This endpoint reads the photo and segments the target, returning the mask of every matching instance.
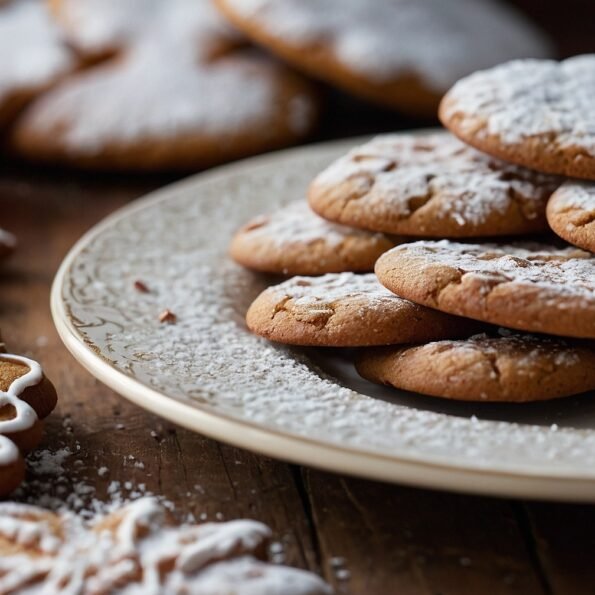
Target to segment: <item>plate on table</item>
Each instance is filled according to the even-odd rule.
[[[166,187],[118,211],[93,228],[71,250],[57,274],[52,291],[52,310],[57,329],[70,352],[97,378],[133,402],[169,420],[213,438],[266,455],[335,472],[426,487],[496,495],[595,502],[595,394],[542,403],[515,405],[451,402],[373,385],[359,378],[352,365],[350,350],[301,349],[278,346],[248,333],[243,318],[252,299],[272,281],[233,264],[226,254],[232,233],[251,217],[303,197],[313,175],[363,139],[352,139],[274,153],[215,169]],[[159,314],[167,308],[177,316],[176,324],[159,323]],[[139,280],[151,290],[146,294],[134,287]]]

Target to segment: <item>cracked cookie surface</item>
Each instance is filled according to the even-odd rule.
[[[260,294],[250,307],[246,317],[248,328],[253,332],[270,340],[288,344],[318,346],[363,346],[425,341],[439,338],[468,336],[477,328],[474,322],[438,312],[399,298],[379,284],[374,274],[357,275],[352,273],[330,274],[319,277],[295,277],[276,286],[270,287]]]
[[[595,252],[595,185],[589,182],[569,181],[563,184],[552,196],[548,202],[547,209],[547,218],[550,226],[556,234],[570,243],[584,249]]]
[[[437,397],[469,401],[510,402],[529,402],[567,396],[595,389],[595,350],[570,344],[563,340],[516,333],[501,329],[501,336],[477,335],[468,339],[435,341],[421,346],[369,349],[360,354],[356,363],[357,370],[363,377],[374,382]]]
[[[377,258],[383,253],[397,244],[397,239],[392,239],[383,234],[370,232],[332,223],[313,213],[304,200],[290,204],[270,214],[253,218],[236,233],[230,245],[230,254],[235,261],[244,266],[258,271],[283,275],[319,275],[328,273],[372,271]]]
[[[489,157],[462,143],[448,132],[425,135],[392,134],[380,136],[350,152],[336,161],[315,178],[310,187],[309,200],[312,209],[324,218],[343,224],[381,232],[420,237],[461,238],[535,233],[547,230],[545,211],[548,198],[561,182],[560,178],[541,174]]]
[[[422,241],[398,246],[381,256],[374,269],[381,283],[399,296],[442,311],[520,330],[583,338],[595,338],[595,258],[587,252],[572,248],[558,248],[551,245],[533,242],[526,242],[513,245],[483,244],[465,244],[445,240],[436,242]]]

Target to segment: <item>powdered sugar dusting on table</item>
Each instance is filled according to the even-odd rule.
[[[376,82],[388,81],[400,76],[414,74],[437,92],[444,91],[459,78],[474,71],[512,58],[529,57],[546,57],[549,53],[549,47],[541,34],[518,14],[502,4],[491,0],[450,0],[446,2],[439,0],[376,0],[373,5],[359,0],[319,0],[307,2],[300,0],[225,0],[226,4],[243,17],[262,23],[270,35],[297,47],[317,43],[328,44],[338,60],[362,76]]]

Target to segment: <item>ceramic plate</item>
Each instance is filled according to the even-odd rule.
[[[352,367],[350,351],[284,348],[254,337],[245,329],[244,316],[250,301],[271,281],[235,266],[225,254],[233,231],[251,217],[304,196],[309,180],[327,164],[360,141],[356,139],[280,152],[223,167],[169,186],[117,212],[92,229],[73,247],[57,274],[52,293],[52,312],[60,335],[74,356],[97,378],[133,402],[172,421],[213,438],[277,458],[332,471],[421,486],[487,494],[555,499],[595,501],[595,401],[588,395],[546,403],[518,405],[456,403],[378,387],[359,378]],[[177,315],[177,324],[161,324],[157,317],[166,307]],[[140,279],[152,291],[142,294],[133,285]]]

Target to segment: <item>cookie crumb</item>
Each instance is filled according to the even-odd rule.
[[[150,293],[150,290],[146,284],[142,281],[138,279],[134,281],[134,288],[138,291],[142,293]]]
[[[159,316],[159,321],[162,323],[169,323],[173,324],[177,321],[177,317],[173,312],[168,309],[164,309]]]

